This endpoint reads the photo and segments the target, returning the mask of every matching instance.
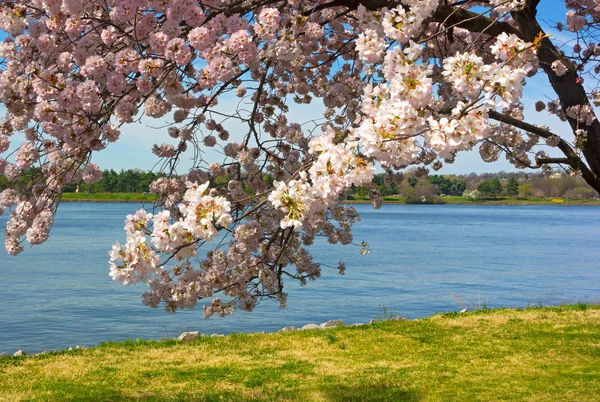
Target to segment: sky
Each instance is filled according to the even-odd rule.
[[[104,169],[135,169],[152,170],[159,161],[150,151],[153,144],[167,142],[177,144],[166,133],[166,128],[156,129],[165,124],[168,119],[143,119],[142,122],[130,124],[123,127],[121,137],[117,142],[108,146],[104,151],[96,152],[91,161]],[[553,92],[546,77],[543,73],[528,80],[524,89],[525,121],[534,124],[546,124],[555,133],[571,133],[567,124],[560,121],[546,112],[539,113],[534,111],[534,103],[538,100],[553,100]],[[518,170],[501,156],[497,162],[487,163],[482,161],[477,150],[460,153],[453,164],[445,164],[438,174],[460,174],[508,171]],[[567,42],[569,38],[565,32],[560,33],[550,28],[551,24],[564,20],[565,9],[563,0],[542,0],[538,8],[539,21],[546,32],[552,34],[553,41],[557,44]],[[290,109],[289,120],[300,123],[322,117],[323,106],[315,100],[312,105],[298,105],[289,101]],[[221,99],[218,109],[224,111],[233,110],[239,100],[231,95]],[[240,138],[247,130],[243,125],[228,126],[233,139]],[[192,165],[191,159],[192,153],[188,150],[182,161],[179,171],[183,172]],[[205,158],[219,161],[223,158],[212,150],[208,150]],[[12,142],[17,146],[22,142],[15,137]],[[0,116],[4,114],[4,109],[0,107]],[[5,36],[0,30],[0,40]]]

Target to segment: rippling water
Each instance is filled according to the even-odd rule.
[[[230,317],[205,320],[200,309],[172,314],[142,306],[140,295],[145,289],[142,285],[126,287],[112,281],[108,275],[108,252],[113,242],[124,238],[123,217],[140,206],[133,204],[68,203],[61,206],[50,240],[43,245],[27,249],[18,257],[8,256],[4,250],[0,251],[0,273],[3,285],[0,291],[0,352],[13,352],[19,348],[30,352],[96,344],[108,340],[173,337],[186,330],[198,330],[204,333],[274,331],[286,325],[302,325],[340,318],[350,322],[366,322],[375,317],[383,304],[404,317],[412,318],[474,306],[498,307],[600,300],[600,208],[569,206],[444,206],[384,205],[379,211],[365,205],[356,206],[363,219],[354,226],[355,242],[364,240],[370,244],[372,253],[361,257],[358,247],[330,246],[322,242],[311,247],[316,260],[334,266],[342,259],[347,263],[347,274],[341,277],[335,270],[324,268],[322,278],[303,287],[287,282],[288,308],[282,309],[270,302],[260,305],[253,313],[239,312]],[[0,220],[3,227],[7,217],[6,213]]]

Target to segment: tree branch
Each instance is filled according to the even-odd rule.
[[[466,29],[472,32],[483,33],[496,36],[504,32],[520,35],[518,28],[506,22],[500,22],[477,13],[466,10],[460,7],[445,5],[441,4],[437,9],[432,16],[432,22],[442,23],[444,25]],[[305,15],[314,13],[324,9],[335,7],[346,7],[352,9],[357,9],[360,4],[369,10],[375,11],[385,7],[390,8],[394,8],[403,4],[399,1],[381,0],[352,0],[348,1],[340,0],[334,0],[330,2],[320,4],[309,10]]]
[[[502,33],[514,34],[520,36],[520,32],[518,28],[506,22],[497,21],[480,14],[476,13],[460,8],[444,5],[440,5],[434,13],[432,17],[433,21],[460,28],[466,29],[471,32],[484,33],[492,36],[496,36]]]
[[[553,136],[560,137],[545,129],[517,119],[505,114],[502,114],[493,110],[488,110],[488,116],[492,119],[504,123],[511,125],[537,135],[544,138],[549,138]]]
[[[563,164],[572,165],[572,160],[568,158],[555,158],[550,157],[546,158],[536,158],[536,161],[538,165],[545,164]]]
[[[492,110],[488,111],[488,116],[492,119],[515,127],[544,138],[556,137],[560,139],[557,146],[567,158],[545,158],[548,159],[561,159],[561,162],[546,162],[549,163],[565,163],[572,167],[581,171],[582,176],[595,190],[600,192],[600,180],[594,173],[581,159],[569,144],[559,136],[549,131],[531,124],[522,121],[507,115]],[[535,160],[538,164],[543,163],[539,160]]]

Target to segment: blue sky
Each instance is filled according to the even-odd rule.
[[[135,123],[123,127],[120,140],[94,155],[93,162],[97,164],[103,169],[113,169],[117,170],[138,168],[146,170],[151,170],[158,160],[150,151],[152,144],[166,142],[176,143],[166,135],[166,130],[153,128],[163,125],[164,120],[145,119],[140,123]],[[569,126],[545,112],[538,113],[533,110],[534,101],[553,99],[553,92],[544,74],[540,74],[529,80],[524,90],[525,117],[528,122],[535,124],[546,124],[556,133],[570,133]],[[506,171],[512,171],[517,170],[501,156],[499,161],[492,163],[485,163],[480,158],[477,150],[458,154],[455,164],[445,165],[439,173],[454,174],[459,174]],[[539,9],[539,21],[546,32],[552,34],[554,42],[558,44],[566,42],[569,38],[567,33],[557,33],[549,25],[564,20],[565,9],[563,0],[542,0]],[[321,117],[322,107],[316,102],[312,105],[297,105],[290,101],[290,120],[300,123]],[[219,109],[223,111],[232,110],[239,100],[230,96],[221,99]],[[233,138],[239,138],[248,130],[240,124],[228,127]],[[191,152],[188,152],[181,165],[181,172],[191,165]],[[222,158],[213,151],[209,151],[205,157],[218,161]],[[0,32],[0,40],[6,35]],[[13,143],[21,143],[15,137]],[[1,116],[4,109],[0,109]]]

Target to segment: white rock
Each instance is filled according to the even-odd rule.
[[[179,341],[185,342],[189,342],[194,340],[198,338],[200,335],[198,331],[193,331],[195,332],[184,332],[176,339]]]
[[[307,324],[303,326],[300,330],[304,330],[319,329],[319,325],[311,323],[312,324]]]
[[[72,351],[73,349],[73,347],[69,347],[68,350],[68,351]]]
[[[460,310],[460,313],[465,313],[469,310],[467,308],[463,308],[465,309]]]
[[[23,350],[19,350],[17,351],[12,355],[15,356],[24,356],[25,354]]]
[[[366,324],[360,323],[352,323],[354,324],[350,324],[350,326],[355,327],[362,326]]]
[[[221,334],[212,334],[211,337],[222,337],[225,335]]]
[[[345,324],[346,323],[342,320],[331,320],[329,321],[328,321],[319,325],[319,328],[323,328],[321,329],[328,328],[333,328],[339,326],[344,326]]]
[[[278,332],[288,332],[295,331],[298,329],[294,326],[287,326],[283,328]]]

